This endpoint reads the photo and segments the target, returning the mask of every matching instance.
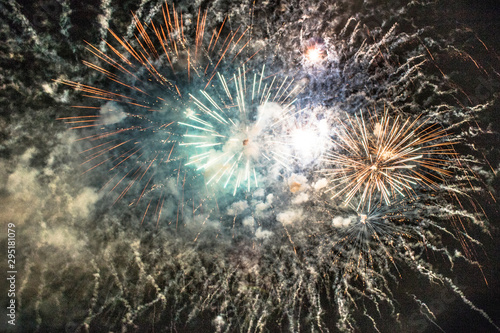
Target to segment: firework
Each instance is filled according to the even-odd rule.
[[[321,171],[330,178],[333,184],[326,192],[333,192],[332,198],[344,196],[344,203],[350,203],[356,194],[361,194],[358,208],[367,204],[369,208],[373,197],[378,196],[388,204],[398,195],[405,196],[412,196],[415,192],[414,187],[421,185],[434,188],[443,177],[452,174],[444,168],[448,162],[443,156],[455,154],[447,137],[446,132],[437,125],[426,126],[425,121],[419,123],[419,119],[403,121],[398,115],[395,119],[389,115],[386,109],[382,117],[374,117],[367,121],[363,115],[348,117],[345,122],[340,121],[336,141],[338,148],[326,154],[323,160],[333,167]]]
[[[337,253],[334,263],[341,263],[346,269],[346,273],[355,272],[369,268],[373,271],[375,263],[382,263],[386,266],[386,261],[390,261],[394,265],[394,253],[398,254],[394,247],[398,237],[404,234],[404,216],[400,214],[403,210],[403,204],[389,206],[381,202],[377,202],[369,208],[367,207],[359,211],[352,210],[348,217],[335,217],[332,221],[332,225],[337,231],[337,236],[333,239],[339,239],[332,244],[334,253]],[[378,265],[380,268],[384,265]]]
[[[189,92],[197,88],[204,94],[214,78],[220,76],[219,72],[228,62],[232,66],[239,66],[257,54],[249,46],[248,27],[239,27],[233,31],[226,27],[227,17],[222,24],[210,34],[206,34],[207,12],[198,11],[195,32],[184,27],[186,21],[181,12],[165,4],[160,9],[158,22],[141,22],[135,15],[136,39],[128,40],[109,30],[114,42],[105,42],[108,52],[88,43],[87,50],[95,57],[95,62],[83,61],[84,65],[104,76],[110,88],[103,89],[93,85],[62,79],[57,81],[84,93],[90,99],[88,105],[78,105],[73,108],[86,113],[60,118],[74,130],[82,131],[80,140],[86,146],[82,151],[82,175],[102,169],[107,170],[107,178],[95,173],[93,178],[102,182],[101,191],[114,194],[114,205],[126,197],[131,197],[129,205],[136,205],[143,200],[147,203],[142,219],[154,213],[154,222],[159,223],[166,196],[172,196],[173,188],[182,188],[182,195],[177,195],[181,209],[177,213],[177,222],[183,211],[187,173],[178,149],[183,133],[175,126],[183,120],[185,110],[189,107],[189,99],[196,99]],[[192,203],[194,213],[201,204],[188,196]],[[159,193],[156,197],[149,194],[153,192]],[[200,192],[198,188],[190,192]]]
[[[229,80],[219,73],[217,89],[211,94],[203,90],[199,91],[203,99],[190,95],[198,112],[189,109],[186,113],[186,121],[178,124],[187,128],[180,146],[193,147],[196,152],[190,157],[186,165],[195,165],[198,170],[205,170],[206,184],[221,183],[225,187],[233,183],[233,196],[242,184],[248,191],[259,184],[256,166],[264,164],[268,167],[269,161],[273,161],[288,170],[292,156],[287,148],[286,135],[281,129],[284,121],[297,113],[294,105],[297,95],[300,91],[300,85],[294,84],[294,80],[287,77],[280,81],[275,75],[265,77],[265,65],[259,73],[255,72],[246,83],[247,72],[244,66]]]
[[[324,60],[325,56],[325,48],[324,41],[320,38],[311,38],[306,44],[306,49],[304,53],[304,60],[307,65],[315,65],[319,64]]]
[[[207,37],[205,29],[208,14],[198,12],[195,31],[187,31],[183,22],[189,18],[166,6],[161,9],[162,24],[142,23],[136,17],[137,39],[124,39],[111,32],[118,45],[106,43],[109,53],[89,44],[89,49],[100,63],[84,63],[106,78],[107,89],[73,81],[60,81],[92,97],[88,105],[77,108],[90,111],[77,117],[63,117],[65,121],[83,133],[81,141],[90,144],[82,153],[84,172],[115,196],[115,204],[127,196],[133,198],[129,205],[144,207],[138,219],[143,222],[152,215],[156,224],[166,216],[184,224],[183,233],[172,234],[161,229],[148,241],[133,230],[125,236],[122,232],[107,232],[108,239],[123,241],[122,247],[106,241],[98,251],[105,248],[107,256],[97,256],[89,275],[95,279],[88,294],[93,296],[82,329],[112,322],[114,330],[133,330],[150,321],[154,330],[199,325],[199,318],[213,318],[214,330],[283,330],[285,324],[290,331],[328,331],[334,320],[338,328],[348,331],[360,330],[352,313],[358,313],[372,320],[375,330],[378,330],[373,310],[384,316],[386,304],[392,314],[399,313],[388,281],[399,283],[401,267],[428,279],[432,283],[443,281],[458,295],[457,287],[429,264],[428,252],[453,263],[458,260],[478,264],[466,254],[464,257],[440,238],[449,237],[461,242],[479,243],[446,219],[450,216],[459,225],[482,218],[466,209],[458,210],[442,194],[459,193],[459,188],[453,183],[462,166],[446,166],[454,153],[447,135],[438,125],[427,126],[428,121],[403,119],[387,109],[382,116],[348,116],[344,122],[334,122],[332,115],[339,107],[349,111],[372,102],[400,105],[399,94],[409,95],[410,109],[415,109],[429,83],[437,86],[432,98],[450,93],[441,90],[437,76],[426,75],[420,67],[426,60],[414,48],[407,52],[403,48],[420,44],[412,34],[398,34],[397,25],[368,31],[358,19],[345,17],[346,25],[332,30],[340,33],[324,42],[318,39],[297,59],[290,45],[302,45],[302,29],[308,22],[300,23],[300,43],[286,44],[295,38],[276,32],[270,40],[276,53],[286,46],[288,52],[280,54],[287,61],[273,62],[272,71],[281,73],[300,62],[303,67],[294,72],[310,84],[309,96],[295,102],[300,88],[289,78],[265,74],[265,68],[255,71],[248,61],[254,55],[246,27],[230,31],[226,21]],[[325,210],[314,196],[322,190],[329,177],[332,185],[328,191],[334,193]],[[322,160],[329,165],[321,173],[312,173],[313,164],[329,145],[336,145]],[[237,202],[217,187],[229,187],[234,197],[240,190],[261,187]],[[290,169],[301,174],[287,178],[269,177],[270,168]],[[432,116],[452,107],[440,100],[427,108]],[[322,107],[297,110],[302,100]],[[241,225],[246,230],[236,237],[234,232],[220,232]],[[210,225],[217,232],[199,234],[200,225]],[[444,185],[441,179],[454,173],[455,179]],[[441,115],[431,119],[450,125]],[[350,209],[339,208],[341,199]],[[411,200],[399,201],[400,196],[412,197]],[[105,180],[98,168],[107,171]]]

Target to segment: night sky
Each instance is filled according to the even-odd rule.
[[[113,1],[7,0],[0,2],[0,216],[3,277],[0,332],[492,332],[500,331],[500,124],[500,4],[496,1],[267,0],[243,1],[209,0],[169,2],[142,0]],[[383,161],[366,170],[383,178],[390,194],[384,198],[380,185],[372,183],[372,196],[364,197],[362,188],[347,195],[361,181],[354,176],[344,183],[342,178],[376,157]],[[395,138],[389,152],[380,153],[386,127]],[[385,174],[378,171],[394,160],[405,167],[389,166]]]

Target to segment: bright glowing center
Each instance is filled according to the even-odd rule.
[[[318,144],[320,144],[320,139],[318,135],[314,131],[310,129],[297,129],[292,135],[292,139],[293,145],[296,151],[302,156],[308,156],[314,153],[317,149]]]
[[[325,120],[318,120],[309,123],[306,127],[294,129],[291,133],[291,143],[296,157],[300,159],[303,164],[311,163],[318,159],[321,154],[326,150],[330,143],[328,133],[329,127]]]
[[[310,47],[306,52],[306,58],[307,58],[309,62],[316,63],[318,63],[321,59],[321,54],[320,50],[316,47]]]

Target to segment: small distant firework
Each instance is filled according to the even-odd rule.
[[[340,121],[336,141],[339,148],[325,154],[324,161],[333,167],[322,170],[323,174],[328,176],[334,185],[326,191],[333,192],[332,198],[343,196],[345,204],[351,202],[355,195],[360,194],[358,209],[366,204],[370,207],[372,199],[377,195],[388,204],[398,195],[405,196],[413,196],[416,185],[423,185],[431,188],[437,186],[437,181],[452,174],[445,167],[448,161],[442,157],[448,155],[453,155],[454,151],[445,131],[436,125],[425,126],[426,121],[420,122],[418,118],[412,121],[408,119],[404,121],[398,115],[395,119],[388,115],[387,108],[381,118],[374,116],[368,123],[362,114],[352,117],[348,116],[345,122]]]
[[[217,72],[218,80],[217,90],[211,94],[204,90],[200,91],[206,102],[190,94],[199,113],[195,113],[191,108],[186,113],[187,121],[178,123],[187,129],[179,146],[194,147],[196,151],[189,159],[186,165],[196,165],[197,169],[205,171],[206,184],[221,183],[225,188],[232,183],[234,196],[238,188],[244,184],[247,191],[259,185],[256,166],[266,161],[273,161],[288,169],[292,155],[286,150],[285,133],[281,133],[277,125],[294,114],[296,97],[300,90],[300,86],[295,84],[293,79],[286,77],[280,81],[277,76],[265,77],[265,65],[259,73],[255,72],[247,84],[247,72],[244,65],[230,80]]]
[[[325,56],[324,43],[323,39],[319,38],[312,38],[307,42],[306,49],[304,53],[304,56],[307,63],[312,64],[317,64],[321,63]]]
[[[397,238],[408,234],[409,226],[406,229],[404,224],[408,222],[404,215],[406,203],[402,201],[388,205],[384,202],[375,199],[371,206],[367,206],[357,210],[353,205],[348,206],[353,209],[347,218],[339,216],[333,218],[332,223],[335,233],[332,249],[336,256],[334,260],[334,264],[341,264],[345,269],[344,274],[356,273],[362,271],[378,271],[377,267],[384,269],[390,262],[396,267],[395,256],[399,258],[398,252],[399,248],[396,244],[399,243]]]

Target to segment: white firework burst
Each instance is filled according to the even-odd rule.
[[[221,183],[224,187],[233,186],[233,196],[244,183],[247,190],[259,186],[257,166],[272,161],[284,168],[289,168],[289,162],[292,158],[286,138],[287,134],[281,132],[282,126],[276,126],[296,113],[295,105],[296,97],[300,90],[300,85],[294,84],[294,80],[287,77],[280,81],[275,75],[265,78],[265,66],[247,82],[247,72],[244,66],[229,79],[217,72],[218,83],[213,94],[201,89],[200,94],[203,98],[191,95],[196,111],[189,108],[186,112],[186,121],[178,124],[187,128],[180,146],[193,147],[194,151],[189,158],[186,165],[194,165],[198,170],[205,170],[206,184]]]

